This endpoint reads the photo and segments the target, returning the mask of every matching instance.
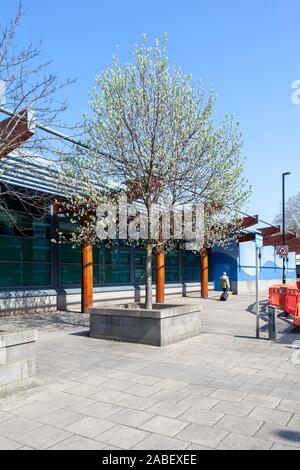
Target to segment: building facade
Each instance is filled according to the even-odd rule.
[[[16,219],[14,224],[5,215],[0,216],[0,315],[37,311],[80,310],[82,269],[81,248],[68,243],[64,244],[53,243],[59,233],[67,234],[74,228],[69,220],[54,213],[50,209],[34,214],[13,200],[6,203]],[[145,250],[120,243],[118,247],[108,248],[102,245],[93,247],[93,265],[94,301],[141,301],[145,293]],[[216,291],[220,290],[220,277],[225,270],[231,279],[232,291],[236,294],[253,293],[255,286],[255,242],[249,241],[241,243],[233,243],[225,248],[214,246],[209,253],[209,278],[211,285]],[[22,190],[44,193],[54,197],[61,193],[56,182],[59,169],[55,164],[39,157],[24,157],[13,154],[1,161],[0,185],[8,183]],[[200,255],[189,251],[178,251],[166,253],[165,264],[166,297],[185,295],[192,292],[200,293],[201,265]],[[259,267],[261,280],[260,287],[263,292],[271,285],[281,281],[282,269],[282,261],[277,257],[273,246],[267,246],[263,248]],[[287,269],[287,277],[290,282],[296,282],[296,253],[290,253]],[[155,295],[155,262],[153,258],[153,294]]]

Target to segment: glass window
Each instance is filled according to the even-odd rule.
[[[168,252],[166,253],[165,258],[165,278],[166,282],[179,282],[180,280],[180,261],[179,252],[174,250],[175,251]]]
[[[182,263],[183,267],[192,267],[196,268],[200,266],[200,257],[199,253],[194,253],[191,251],[183,251],[182,254]]]
[[[183,281],[190,282],[200,282],[201,277],[201,273],[200,268],[183,268],[182,273]]]
[[[23,261],[40,261],[51,262],[51,241],[42,239],[22,239]]]
[[[110,266],[105,266],[100,268],[100,283],[107,284],[129,284],[130,282],[130,267],[122,267],[114,266],[108,267]]]
[[[51,251],[50,228],[50,220],[48,217],[35,219],[29,215],[15,214],[15,219],[17,226],[9,223],[3,214],[0,217],[0,234],[6,233],[6,236],[0,235],[0,287],[12,287],[16,288],[41,286],[48,287],[51,285]]]
[[[135,265],[138,266],[145,266],[146,260],[146,251],[143,249],[136,249],[135,252]]]
[[[99,264],[104,265],[130,265],[130,248],[128,247],[117,247],[107,248],[101,247],[99,251]]]
[[[79,225],[71,223],[68,219],[60,218],[59,219],[59,232],[61,232],[66,235],[67,234],[74,232],[78,226]]]
[[[135,278],[136,282],[141,284],[145,284],[146,279],[145,268],[137,267],[136,266],[135,273]]]
[[[165,272],[165,278],[166,282],[179,282],[180,280],[180,278],[179,267],[175,268],[166,267]]]
[[[107,247],[101,246],[100,248],[94,247],[94,283],[99,285],[104,284],[129,284],[131,279],[130,272],[130,247],[126,247],[122,246],[118,247]]]
[[[23,285],[28,287],[41,286],[47,286],[51,284],[51,267],[49,264],[33,263],[24,263],[23,268]]]
[[[98,265],[99,263],[99,247],[95,245],[94,247],[93,245],[93,260],[94,264]]]
[[[146,267],[146,250],[144,249],[139,248],[135,250],[135,279],[137,283],[141,284],[145,284],[146,280],[145,265]],[[156,280],[156,256],[155,252],[153,252],[152,261],[152,282],[154,283]]]
[[[61,264],[60,267],[60,285],[66,286],[70,285],[75,286],[80,286],[81,284],[81,264]]]
[[[200,282],[201,274],[201,264],[200,255],[199,253],[195,253],[191,251],[183,251],[182,254],[182,280],[186,282]]]
[[[71,244],[61,244],[60,246],[59,244],[60,262],[63,263],[81,263],[81,248],[78,246],[75,247]]]
[[[14,228],[9,219],[5,214],[1,213],[0,214],[0,234],[3,235],[13,235],[14,233]]]
[[[59,282],[61,286],[76,286],[80,287],[81,283],[81,246],[75,246],[71,243],[64,243],[59,246],[60,277]],[[68,239],[68,235],[75,231],[76,231],[77,225],[70,222],[70,220],[60,217],[59,220],[59,232],[63,233],[64,237]]]
[[[177,251],[173,251],[171,252],[167,252],[165,258],[165,263],[166,267],[179,267],[179,254]]]
[[[0,240],[0,261],[20,261],[21,263],[22,257],[22,240],[21,238],[11,237],[2,237],[1,235]]]
[[[1,262],[0,265],[0,286],[3,287],[15,287],[22,286],[22,264],[20,263],[5,263]]]
[[[135,279],[137,283],[141,284],[145,284],[146,280],[146,275],[145,268],[140,267],[136,267],[135,272]],[[152,282],[154,283],[156,280],[156,269],[154,264],[152,267]]]

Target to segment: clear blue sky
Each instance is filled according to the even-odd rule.
[[[38,0],[22,0],[27,11],[19,34],[20,42],[30,39],[34,42],[42,40],[43,57],[53,59],[53,70],[63,77],[78,77],[78,82],[66,91],[71,104],[68,113],[69,122],[77,121],[87,108],[88,94],[94,83],[94,77],[109,63],[118,44],[122,60],[130,60],[133,45],[141,40],[143,32],[147,33],[150,40],[161,36],[165,30],[169,35],[169,48],[168,53],[171,63],[181,66],[184,71],[192,74],[196,80],[201,79],[207,88],[213,87],[218,94],[217,113],[218,118],[227,113],[234,113],[244,133],[246,164],[246,175],[253,186],[254,192],[249,207],[250,212],[272,221],[279,208],[281,196],[281,172],[290,171],[294,174],[288,180],[287,196],[291,196],[299,191],[300,115],[300,106],[293,105],[291,99],[291,83],[300,78],[300,4],[299,0],[96,0],[53,0],[45,2]],[[18,0],[0,0],[1,14],[1,23],[13,13]]]

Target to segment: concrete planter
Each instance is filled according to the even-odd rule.
[[[189,338],[199,335],[201,332],[201,317],[200,319],[201,307],[198,305],[154,305],[152,310],[147,310],[140,304],[122,304],[124,305],[106,306],[91,309],[90,314],[90,336],[93,338],[145,344],[161,347]]]
[[[17,391],[26,389],[34,384],[35,367],[37,332],[36,330],[26,330],[24,331],[0,331],[0,398],[6,397],[8,395]]]

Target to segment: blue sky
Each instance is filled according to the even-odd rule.
[[[293,104],[291,98],[292,92],[291,85],[294,80],[300,80],[300,30],[299,26],[300,8],[299,0],[102,0],[53,0],[45,2],[38,0],[22,0],[27,12],[19,32],[19,42],[42,40],[43,58],[53,60],[52,68],[61,78],[77,77],[77,83],[65,91],[70,103],[67,119],[71,122],[76,122],[87,109],[88,94],[94,83],[94,77],[109,64],[118,44],[123,61],[130,61],[133,44],[141,42],[143,32],[147,34],[150,41],[166,32],[169,36],[168,54],[171,63],[180,66],[186,72],[192,74],[195,80],[202,80],[206,88],[212,88],[218,93],[217,120],[227,113],[233,113],[240,123],[244,134],[246,163],[245,173],[254,190],[248,210],[252,213],[259,213],[262,218],[272,221],[280,206],[281,192],[281,172],[292,171],[288,181],[287,196],[300,192],[298,175],[300,146],[300,105]],[[13,13],[18,0],[0,0],[1,14],[1,23]]]

